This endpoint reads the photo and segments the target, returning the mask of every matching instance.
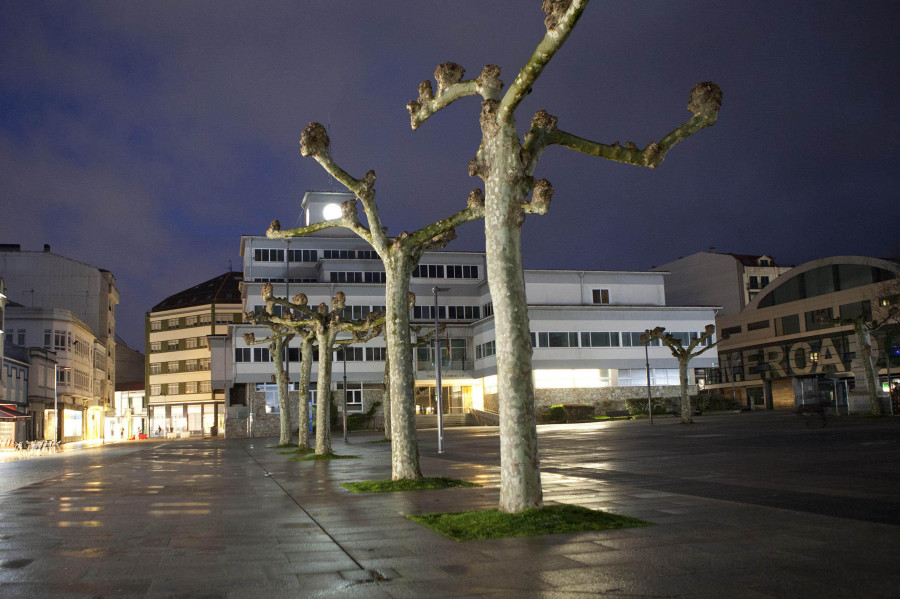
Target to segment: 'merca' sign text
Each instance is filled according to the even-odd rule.
[[[736,380],[777,379],[795,376],[830,373],[850,373],[854,353],[850,351],[851,336],[826,337],[740,350],[724,354],[722,367],[725,380],[731,381],[733,373]],[[855,348],[855,339],[852,340]]]

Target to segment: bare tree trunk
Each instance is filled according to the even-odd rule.
[[[290,427],[291,423],[288,395],[288,378],[286,373],[284,364],[285,356],[285,338],[278,336],[273,339],[272,348],[272,358],[275,365],[275,375],[278,392],[279,414],[280,426],[279,445],[289,445],[291,442],[291,431]]]
[[[526,300],[521,247],[521,226],[524,220],[524,212],[521,203],[524,195],[513,179],[514,174],[522,175],[518,141],[513,122],[489,144],[490,175],[486,181],[485,217],[487,273],[494,310],[500,422],[501,466],[500,511],[512,513],[543,506],[534,405],[534,395],[531,364],[532,350]]]
[[[409,255],[401,251],[385,260],[386,284],[386,320],[385,339],[388,353],[391,357],[389,365],[390,399],[392,405],[388,409],[391,419],[392,479],[422,479],[415,425],[413,386],[413,363],[409,335],[409,280],[411,272]]]
[[[688,365],[691,355],[689,353],[678,357],[679,367],[679,375],[681,399],[681,422],[685,424],[693,423],[692,416],[693,412],[688,391]]]
[[[860,318],[854,322],[854,328],[856,336],[859,353],[865,373],[867,388],[870,404],[870,414],[878,416],[882,415],[881,405],[877,396],[876,381],[872,359],[871,335]]]
[[[384,375],[382,389],[383,388],[382,404],[384,427],[385,439],[391,440],[391,414],[390,371],[390,354],[386,351]]]
[[[332,349],[336,333],[329,331],[317,332],[317,341],[319,349],[319,355],[317,379],[316,439],[315,455],[323,455],[332,453],[330,421],[332,354]]]
[[[298,447],[301,449],[308,449],[310,441],[309,436],[309,409],[308,392],[311,375],[312,355],[312,338],[302,337],[300,350],[301,358],[300,375],[298,385],[299,398],[298,405],[298,418],[299,422],[298,435]]]

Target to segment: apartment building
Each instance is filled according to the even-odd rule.
[[[655,345],[645,349],[638,338],[644,330],[662,326],[688,342],[714,321],[714,307],[666,306],[665,273],[604,271],[530,270],[526,272],[526,290],[532,334],[534,377],[538,410],[556,403],[589,403],[601,407],[621,407],[624,399],[646,397],[648,362],[653,395],[659,398],[678,395],[678,364],[666,348]],[[442,408],[446,414],[464,414],[476,409],[497,413],[497,386],[493,314],[483,252],[427,251],[412,275],[411,288],[418,298],[410,314],[415,338],[434,328],[435,316],[446,327],[441,334]],[[343,228],[329,228],[306,237],[271,241],[263,235],[246,235],[241,238],[244,277],[241,299],[244,311],[263,310],[262,285],[271,282],[276,296],[289,297],[303,291],[311,304],[328,303],[336,291],[343,291],[347,298],[346,314],[362,319],[370,312],[384,309],[384,270],[378,255],[363,241]],[[277,432],[278,407],[271,355],[265,345],[247,345],[242,335],[252,331],[258,339],[269,336],[265,327],[241,324],[229,327],[227,334],[213,340],[213,380],[227,389],[228,435],[268,435]],[[348,412],[365,411],[380,398],[386,352],[382,337],[334,353],[333,390],[342,401],[345,358]],[[435,346],[425,345],[415,351],[415,392],[417,413],[424,415],[436,413]],[[306,224],[318,223],[352,195],[336,192],[307,192],[301,204]],[[294,340],[288,351],[287,372],[294,382],[299,369],[298,343]],[[717,364],[714,355],[697,357],[691,366],[701,373]],[[314,362],[310,389],[301,391],[315,404],[316,366]],[[695,392],[704,381],[692,371],[691,383]],[[300,391],[291,382],[294,401]]]
[[[750,303],[753,298],[791,267],[778,266],[772,256],[723,253],[717,253],[714,247],[707,252],[699,252],[650,269],[654,271],[670,273],[666,280],[666,290],[667,302],[671,305],[712,305],[721,307],[720,314],[735,314]]]
[[[178,436],[224,434],[225,400],[222,388],[212,386],[210,375],[210,355],[208,336],[225,334],[229,326],[242,321],[239,284],[242,278],[240,273],[228,272],[217,277],[168,297],[154,307],[146,316],[146,373],[145,388],[148,392],[150,434],[162,434]]]

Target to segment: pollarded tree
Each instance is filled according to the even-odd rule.
[[[295,312],[300,314],[299,322],[309,323],[315,335],[318,352],[316,430],[315,454],[320,455],[331,454],[330,415],[331,380],[332,366],[332,350],[337,345],[346,345],[352,343],[362,343],[380,334],[385,318],[384,313],[370,313],[365,320],[345,319],[343,313],[346,303],[345,293],[338,291],[332,299],[330,311],[326,304],[321,302],[315,311],[309,307],[307,295],[301,293],[294,296],[291,301],[273,296],[271,286],[265,284],[262,291],[268,312],[270,303],[280,305],[287,310],[287,316],[281,318],[288,321],[296,319]],[[337,341],[337,336],[342,333],[351,333],[350,339],[343,342]]]
[[[274,301],[267,301],[265,311],[245,313],[245,321],[250,323],[268,327],[272,332],[272,336],[258,341],[253,333],[245,334],[244,339],[248,345],[270,343],[270,351],[275,363],[275,377],[279,392],[279,406],[281,411],[279,444],[288,445],[291,439],[289,410],[284,407],[290,405],[288,401],[288,378],[283,363],[276,357],[284,355],[284,349],[295,336],[300,338],[300,370],[298,386],[300,392],[298,398],[298,448],[309,449],[309,407],[305,399],[311,376],[312,352],[312,345],[315,338],[315,331],[311,328],[312,322],[280,317],[273,313]],[[268,288],[263,290],[263,296],[272,298],[272,284],[267,282]]]
[[[246,314],[245,319],[254,324],[266,324],[271,330],[270,336],[258,340],[253,333],[244,334],[243,338],[246,344],[251,345],[267,344],[274,367],[273,382],[277,384],[280,421],[279,438],[279,445],[290,445],[292,434],[290,423],[290,416],[288,386],[289,381],[284,364],[285,356],[285,348],[295,335],[288,328],[272,323],[266,323],[266,319],[257,317],[252,319],[248,318],[251,314]]]
[[[705,328],[704,332],[695,338],[690,340],[688,346],[684,347],[681,340],[666,332],[664,327],[657,327],[652,330],[646,330],[641,335],[641,343],[647,344],[654,339],[658,339],[669,349],[673,356],[678,360],[681,403],[681,415],[682,423],[692,423],[692,408],[688,391],[688,365],[691,360],[717,345],[718,341],[713,343],[709,342],[715,333],[715,326],[711,324]],[[699,345],[701,349],[694,351]]]
[[[586,0],[543,0],[546,33],[504,94],[498,65],[485,65],[477,79],[463,80],[464,68],[454,63],[442,63],[435,72],[437,92],[428,80],[419,85],[419,98],[407,105],[415,130],[436,112],[463,97],[477,95],[482,97],[480,117],[482,141],[469,167],[470,175],[482,178],[485,188],[485,227],[487,274],[494,310],[501,438],[501,478],[500,511],[516,512],[542,505],[531,361],[532,351],[527,311],[521,247],[521,227],[524,221],[527,194],[532,193],[531,203],[547,210],[553,190],[548,180],[535,180],[533,174],[541,156],[548,145],[558,145],[591,155],[636,166],[656,168],[671,148],[692,134],[715,123],[721,102],[721,90],[711,82],[700,83],[691,90],[688,108],[694,116],[656,142],[649,142],[642,150],[631,142],[606,144],[582,138],[557,128],[557,118],[544,110],[536,113],[522,142],[516,129],[515,112],[555,53],[560,49],[588,4]]]
[[[391,238],[382,224],[375,198],[375,172],[370,170],[360,179],[354,178],[334,162],[329,151],[330,140],[324,127],[318,123],[310,123],[301,133],[301,154],[305,157],[312,157],[330,174],[354,194],[355,199],[343,203],[341,218],[294,229],[282,230],[278,221],[273,221],[266,234],[270,238],[288,238],[306,235],[326,228],[337,227],[347,228],[371,245],[381,259],[385,269],[386,318],[385,341],[389,362],[390,406],[385,408],[391,417],[392,479],[421,479],[415,424],[413,357],[409,336],[409,288],[411,274],[424,252],[431,249],[440,249],[455,238],[456,226],[483,217],[483,194],[479,189],[469,194],[466,208],[454,214],[411,233],[405,232]],[[368,226],[359,221],[357,201],[362,205]]]

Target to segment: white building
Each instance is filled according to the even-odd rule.
[[[647,365],[639,334],[660,325],[688,340],[714,321],[714,307],[668,307],[665,301],[665,273],[649,272],[526,270],[526,287],[532,335],[537,410],[559,403],[590,403],[602,409],[621,409],[625,399],[646,397]],[[476,410],[497,413],[497,385],[492,304],[486,278],[483,252],[427,251],[412,276],[411,288],[418,300],[410,315],[413,327],[434,328],[435,297],[431,290],[438,286],[437,315],[446,328],[442,336],[442,382],[443,412],[460,415]],[[303,291],[311,304],[328,303],[337,290],[346,293],[348,314],[358,318],[384,307],[384,270],[378,255],[363,241],[343,228],[330,228],[309,236],[287,240],[270,240],[262,235],[244,235],[241,240],[244,274],[242,297],[244,311],[262,310],[261,287],[272,282],[276,296],[289,297]],[[213,385],[224,384],[228,393],[227,435],[272,435],[277,431],[277,391],[271,381],[273,366],[266,345],[247,345],[241,335],[253,331],[257,339],[268,337],[267,328],[243,324],[230,327],[227,335],[210,340]],[[385,352],[382,337],[347,350],[348,412],[365,411],[381,397]],[[416,350],[415,389],[417,414],[430,415],[436,410],[433,346]],[[677,362],[666,348],[652,345],[649,349],[649,365],[654,397],[678,396]],[[307,224],[323,221],[325,208],[353,198],[348,193],[308,192],[301,202]],[[343,390],[343,352],[337,353],[332,389]],[[291,343],[288,371],[294,381],[299,369],[298,342]],[[700,369],[716,366],[715,354],[698,357],[690,366]],[[314,362],[311,389],[315,387],[316,367]]]
[[[32,419],[30,437],[37,439],[52,439],[59,421],[58,435],[61,442],[102,439],[104,435],[104,419],[111,402],[106,399],[109,376],[108,348],[93,333],[90,327],[70,310],[54,308],[31,308],[10,302],[6,311],[6,347],[14,347],[27,352],[30,369],[28,385],[28,411]]]

